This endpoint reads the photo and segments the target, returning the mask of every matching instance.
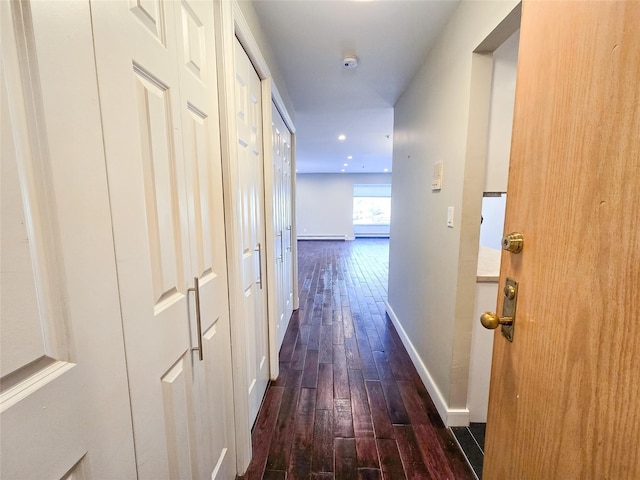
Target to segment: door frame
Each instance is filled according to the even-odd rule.
[[[472,193],[469,197],[472,218],[477,218],[481,215],[483,194],[485,187],[485,177],[487,169],[492,92],[492,85],[494,78],[494,52],[514,34],[519,29],[523,3],[519,2],[509,13],[482,41],[472,52],[472,63],[470,83],[470,101],[468,126],[466,162],[472,168],[465,178],[474,178]],[[450,426],[468,425],[473,412],[469,408],[469,396],[471,392],[471,379],[472,343],[470,343],[469,354],[469,366],[467,382],[467,402],[465,411],[458,421],[453,420],[446,423]],[[476,285],[475,291],[477,296],[477,284],[476,275],[479,253],[480,223],[474,222],[472,227],[478,230],[469,240],[468,249],[473,255],[474,281]],[[474,314],[472,323],[480,321]],[[469,334],[473,335],[474,325],[472,324]],[[491,365],[491,358],[489,358],[489,368]]]
[[[263,130],[269,124],[269,135],[263,134],[263,167],[272,164],[271,128],[272,100],[281,114],[292,135],[292,146],[295,148],[295,128],[284,101],[272,79],[271,72],[237,0],[232,2],[217,0],[215,4],[216,12],[216,53],[218,66],[219,106],[220,111],[224,206],[225,216],[228,273],[234,394],[235,402],[236,458],[237,471],[240,475],[246,471],[252,457],[251,428],[246,388],[246,348],[245,337],[240,319],[243,311],[242,271],[240,245],[241,234],[239,192],[236,187],[239,177],[237,163],[235,100],[234,37],[238,39],[247,53],[261,81]],[[269,361],[270,379],[276,379],[279,373],[279,353],[277,347],[277,318],[272,313],[275,297],[275,277],[268,274],[266,283],[267,293],[267,317],[269,337]],[[270,168],[264,168],[264,216],[270,215],[272,205],[273,179]],[[266,266],[275,261],[272,254],[274,246],[272,225],[264,218]],[[294,260],[293,270],[294,292],[294,308],[298,308],[297,261]],[[293,206],[292,238],[296,238],[295,211]],[[292,196],[295,196],[295,176],[292,174]],[[297,247],[294,242],[292,250],[293,259],[297,258]],[[295,170],[295,149],[292,153],[292,170]]]

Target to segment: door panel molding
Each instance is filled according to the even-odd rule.
[[[2,94],[6,96],[3,104],[8,116],[3,133],[11,132],[12,156],[15,161],[3,168],[3,175],[11,175],[15,178],[10,184],[3,182],[3,215],[21,215],[14,220],[22,224],[21,233],[16,232],[14,240],[27,237],[30,241],[17,246],[22,252],[3,257],[3,264],[10,261],[21,262],[10,267],[4,266],[3,271],[33,269],[33,275],[29,286],[23,285],[14,292],[15,282],[3,280],[3,294],[16,303],[23,312],[31,305],[30,320],[31,341],[10,339],[15,323],[3,327],[2,360],[2,377],[11,372],[20,377],[20,369],[44,356],[63,361],[71,361],[75,356],[69,343],[71,337],[68,307],[63,300],[68,298],[67,286],[60,269],[63,263],[59,221],[51,179],[53,175],[40,73],[35,57],[36,47],[29,3],[18,4],[3,8],[2,15],[9,20],[13,17],[14,23],[3,28],[7,33],[3,38],[3,62]],[[27,333],[22,324],[15,334],[21,336]],[[11,204],[6,203],[9,199],[6,195],[11,195]],[[30,342],[33,348],[27,348]]]
[[[88,2],[49,3],[51,2],[0,2],[2,46],[2,205],[3,263],[2,274],[2,320],[26,329],[41,328],[41,352],[31,350],[30,356],[43,358],[15,380],[15,384],[2,394],[2,459],[0,476],[10,478],[65,478],[74,473],[100,478],[135,478],[135,463],[125,360],[121,343],[122,331],[102,139],[89,7]],[[28,297],[7,297],[9,282],[16,287],[30,284]],[[10,232],[23,242],[22,247],[5,240]],[[16,331],[12,341],[21,346],[24,332]],[[5,269],[5,260],[19,260],[14,269]],[[24,313],[37,316],[36,322],[22,322]],[[23,307],[7,311],[16,299]],[[13,179],[11,189],[4,188],[7,179]],[[8,365],[12,370],[27,359]],[[14,221],[24,221],[25,226],[18,228]],[[11,208],[11,215],[5,215],[4,207]],[[35,310],[25,307],[36,302]],[[12,201],[4,204],[6,194]]]

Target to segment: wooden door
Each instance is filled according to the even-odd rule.
[[[519,254],[503,253],[500,284],[509,276],[519,282],[516,319],[513,344],[496,333],[493,357],[484,476],[490,479],[640,479],[640,367],[640,176],[640,2],[525,2],[523,8],[505,232],[518,231],[524,235],[524,250]]]
[[[242,280],[244,296],[243,309],[243,329],[245,333],[247,358],[247,388],[249,404],[249,423],[252,424],[256,417],[269,379],[268,325],[266,311],[266,254],[264,235],[264,215],[262,129],[262,101],[260,80],[250,60],[237,38],[235,38],[234,51],[234,59],[236,83],[236,103],[238,186],[240,193],[241,230]]]
[[[95,41],[116,252],[139,478],[232,478],[235,470],[229,322],[219,133],[212,2],[96,2],[92,4]],[[199,295],[194,290],[197,278]]]
[[[12,479],[83,478],[136,478],[126,373],[109,208],[95,76],[89,5],[82,3],[0,2],[2,46],[1,94],[1,256],[1,382],[0,403],[2,434],[0,458],[0,478]]]

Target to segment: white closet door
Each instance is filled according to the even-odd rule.
[[[282,340],[281,330],[284,323],[284,298],[282,294],[283,288],[283,267],[282,269],[284,246],[284,225],[282,207],[282,185],[283,175],[282,173],[283,165],[281,153],[282,143],[282,133],[276,124],[275,116],[279,114],[275,110],[272,114],[272,164],[273,168],[272,177],[273,186],[272,187],[273,197],[272,204],[273,208],[272,217],[274,238],[273,239],[273,257],[275,260],[275,295],[271,298],[275,297],[277,329],[277,346],[280,347]]]
[[[292,254],[291,191],[291,134],[274,104],[272,109],[273,169],[273,215],[274,232],[276,236],[274,241],[276,265],[275,269],[277,289],[277,346],[281,346],[293,309],[293,277]]]
[[[283,159],[282,201],[283,221],[285,231],[283,261],[283,283],[285,331],[288,325],[288,322],[293,312],[293,287],[294,283],[293,272],[292,244],[293,240],[292,234],[293,230],[292,219],[292,198],[291,194],[292,188],[292,141],[291,134],[278,113],[281,122],[281,127],[283,131],[281,152]]]
[[[284,177],[283,184],[283,191],[285,215],[285,228],[286,232],[285,243],[285,251],[283,259],[284,279],[284,289],[285,299],[284,303],[286,324],[288,327],[288,322],[293,312],[294,296],[293,292],[294,288],[293,249],[293,226],[292,213],[293,209],[292,188],[293,181],[292,174],[292,157],[291,134],[287,130],[287,141],[285,144],[285,160],[283,172]]]
[[[212,2],[109,2],[97,1],[92,2],[96,52],[114,231],[139,478],[232,478],[235,470],[228,304],[220,164]],[[199,310],[195,300],[195,276],[199,284]],[[196,349],[202,343],[203,361]]]
[[[135,464],[116,277],[94,65],[89,5],[81,2],[0,2],[2,44],[1,103],[1,244],[1,360],[2,388],[0,400],[2,432],[0,477],[8,479],[87,478],[135,478]]]
[[[213,24],[213,3],[209,1],[183,1],[178,16],[178,51],[184,155],[186,165],[191,261],[191,275],[198,278],[199,284],[203,361],[195,362],[194,368],[196,387],[196,417],[197,441],[201,452],[199,478],[235,478],[235,448],[229,308],[222,185],[222,166],[218,109],[218,95]],[[198,332],[192,328],[192,344],[197,346]]]
[[[267,386],[269,377],[268,344],[268,330],[266,310],[266,282],[264,237],[263,166],[262,138],[261,89],[260,80],[244,49],[236,38],[234,55],[236,78],[236,116],[238,147],[238,176],[240,196],[242,257],[244,301],[243,310],[243,328],[245,332],[247,351],[247,388],[249,403],[249,423],[252,424],[256,417]]]

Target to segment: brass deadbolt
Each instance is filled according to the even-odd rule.
[[[504,288],[504,294],[507,299],[512,300],[515,298],[516,294],[516,290],[514,286],[510,285],[506,285]]]
[[[502,240],[502,249],[508,251],[515,254],[522,252],[523,247],[523,242],[524,242],[522,234],[517,232],[516,232],[505,235]]]

